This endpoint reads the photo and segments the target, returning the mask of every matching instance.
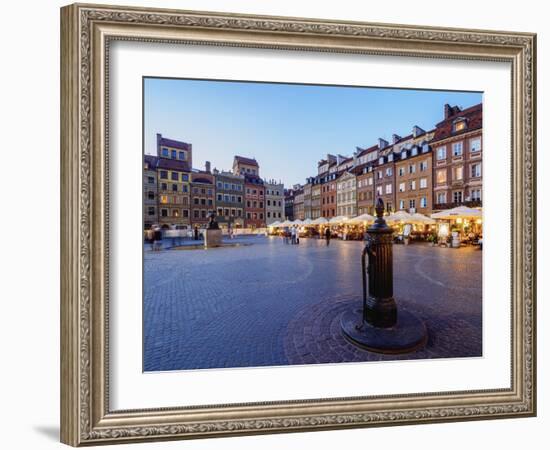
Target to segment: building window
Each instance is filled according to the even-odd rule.
[[[150,176],[148,176],[148,183],[150,184],[154,184],[155,182],[155,178]]]
[[[400,183],[399,186],[399,192],[404,192],[405,190],[405,183],[403,182],[404,183]]]
[[[471,200],[474,201],[481,201],[481,189],[475,189],[471,191]]]
[[[178,154],[179,159],[181,160],[185,160],[185,152],[181,151]]]
[[[222,194],[217,194],[217,201],[221,202],[223,198]]]
[[[411,182],[410,180],[410,190],[415,190],[416,188],[416,180],[412,180]]]
[[[426,171],[428,168],[428,161],[422,161],[420,164],[420,171]]]
[[[230,196],[227,194],[226,194],[222,197],[224,198],[224,202],[229,202],[230,200]]]
[[[462,191],[457,191],[453,192],[453,202],[456,203],[462,203],[463,199],[463,195]]]
[[[237,197],[237,202],[240,203],[242,202],[242,197],[240,196]]]
[[[188,218],[189,216],[189,211],[184,209],[183,211],[182,209],[183,216],[184,218]]]
[[[167,184],[165,183],[161,183],[161,190],[166,191],[167,189]]]
[[[171,180],[173,181],[177,181],[179,180],[179,176],[177,172],[171,172]]]
[[[206,217],[207,211],[203,209],[202,211],[201,209],[201,218],[205,219]]]
[[[410,209],[414,209],[416,207],[415,204],[415,199],[410,199],[409,202],[409,207]]]
[[[446,147],[439,147],[437,150],[436,155],[437,153],[437,160],[442,160],[446,159]]]
[[[386,184],[386,188],[385,190],[386,194],[391,194],[392,192],[392,184]]]
[[[420,181],[420,188],[422,189],[427,188],[427,178],[421,178]]]
[[[404,176],[405,172],[405,171],[404,167],[400,167],[399,170],[399,176]]]
[[[168,203],[168,196],[165,195],[161,195],[160,198],[160,203],[164,204]]]
[[[420,207],[422,208],[426,208],[427,206],[427,199],[426,197],[422,197],[420,201]]]
[[[162,148],[162,156],[167,157],[169,156],[169,152],[168,148]]]
[[[446,169],[444,169],[436,171],[436,181],[439,185],[440,184],[446,183],[447,176],[447,172]]]
[[[167,217],[168,215],[168,210],[166,209],[161,209],[161,217]]]
[[[462,156],[463,150],[463,143],[461,142],[456,142],[452,144],[453,152],[453,156],[456,157]]]
[[[182,184],[182,192],[183,192],[187,193],[188,191],[188,186],[184,184],[183,186]]]
[[[193,211],[193,214],[194,218],[197,218],[195,219],[199,218],[199,210],[194,209],[196,210]]]
[[[412,174],[416,172],[416,166],[415,164],[411,164],[410,166],[409,164],[409,174]]]
[[[437,202],[438,204],[442,204],[446,203],[446,193],[442,192],[444,193],[438,193],[437,196]]]
[[[264,206],[263,202],[260,202],[259,205],[260,208],[263,208]]]
[[[461,166],[457,167],[456,167],[453,172],[454,172],[454,180],[459,181],[461,181],[463,178],[463,167]]]
[[[466,122],[465,120],[461,120],[457,122],[453,125],[454,132],[458,132],[463,130],[466,129]]]
[[[390,167],[386,168],[386,176],[392,176],[392,169],[393,168]]]
[[[148,215],[151,216],[155,215],[155,207],[148,207]]]
[[[383,192],[382,190],[382,186],[377,186],[376,191],[377,191],[377,195],[380,196],[381,196]]]
[[[182,174],[181,178],[183,182],[188,182],[189,178],[190,177],[186,174]]]
[[[164,170],[161,170],[160,173],[160,178],[163,179],[168,179],[168,172]]]
[[[177,192],[178,191],[178,187],[177,184],[172,184],[172,190],[173,192]]]
[[[481,177],[481,164],[477,163],[478,164],[472,164],[471,167],[471,177],[474,178]]]
[[[199,199],[195,197],[193,200],[194,201],[194,205],[199,205]]]
[[[200,204],[205,206],[206,204],[206,200],[205,198],[201,198],[200,200]]]
[[[171,158],[176,159],[177,157],[177,151],[175,150],[171,150]]]
[[[470,139],[470,150],[472,153],[479,152],[481,149],[481,138]]]
[[[148,191],[148,199],[150,200],[154,200],[155,198],[155,193],[152,191]]]
[[[175,209],[172,211],[173,217],[179,217],[179,211],[178,209]]]

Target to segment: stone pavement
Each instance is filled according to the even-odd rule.
[[[346,341],[340,333],[339,322],[341,313],[352,305],[361,306],[361,277],[360,266],[361,242],[332,240],[328,248],[323,240],[302,239],[299,246],[285,245],[280,237],[248,237],[242,241],[252,245],[202,250],[189,249],[152,252],[146,247],[144,259],[144,371],[266,366],[297,364],[449,357],[470,357],[482,355],[482,286],[482,252],[476,248],[455,249],[431,247],[426,244],[394,245],[394,292],[399,306],[414,312],[426,321],[429,334],[428,344],[423,350],[407,355],[381,355],[357,348]]]

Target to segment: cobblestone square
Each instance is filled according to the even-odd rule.
[[[279,237],[261,237],[238,238],[239,246],[210,249],[168,249],[153,253],[147,245],[144,252],[144,371],[155,371],[239,367],[273,366],[295,364],[351,362],[408,359],[482,357],[482,251],[471,246],[457,249],[432,247],[427,244],[394,245],[394,292],[399,308],[405,308],[423,319],[428,329],[429,337],[426,347],[416,352],[404,355],[383,355],[360,349],[344,340],[339,323],[342,313],[353,305],[362,306],[360,258],[363,242],[332,240],[329,246],[321,239],[301,239],[300,245],[287,245]]]

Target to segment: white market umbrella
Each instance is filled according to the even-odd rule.
[[[331,218],[329,221],[330,224],[339,224],[344,223],[348,221],[348,218],[345,216],[338,216]]]
[[[449,219],[466,218],[470,219],[482,217],[482,211],[477,209],[471,208],[464,206],[460,206],[448,210],[444,210],[437,213],[432,214],[431,217],[433,219]]]
[[[303,225],[304,222],[302,220],[298,219],[296,219],[293,223],[293,225]]]
[[[309,225],[313,224],[312,223],[312,220],[308,218],[304,220],[302,224],[306,226]]]
[[[412,222],[414,223],[428,225],[432,225],[436,223],[436,221],[422,214],[418,213],[414,213],[412,216]]]
[[[328,221],[327,219],[323,217],[320,217],[314,220],[313,220],[311,224],[314,225],[323,225],[327,223],[328,223]]]
[[[271,223],[273,224],[267,225],[270,227],[277,227],[281,226],[281,222],[280,221],[276,221],[276,222]]]
[[[376,218],[371,215],[367,214],[363,214],[348,220],[347,223],[356,224],[364,223],[369,222],[374,222]]]
[[[286,220],[279,225],[282,227],[287,227],[292,226],[292,222],[291,222],[287,220]]]
[[[400,210],[400,211],[393,213],[384,219],[388,222],[410,222],[414,219],[412,219],[412,215],[406,212],[407,211]]]

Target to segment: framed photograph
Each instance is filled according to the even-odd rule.
[[[75,4],[61,9],[61,208],[61,357],[61,441],[72,446],[145,441],[532,416],[536,414],[535,268],[536,35],[529,33],[457,29]]]

